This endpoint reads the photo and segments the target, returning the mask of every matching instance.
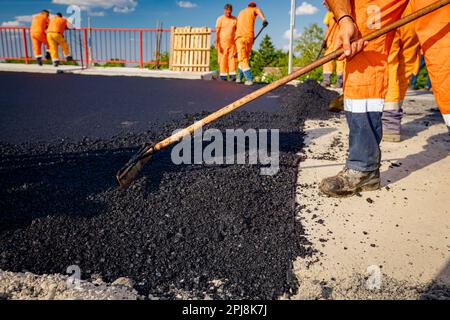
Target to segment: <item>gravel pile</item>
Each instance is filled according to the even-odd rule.
[[[4,299],[13,300],[136,300],[141,298],[133,288],[122,278],[117,280],[111,285],[104,283],[99,277],[92,282],[81,281],[78,283],[72,283],[68,276],[58,275],[45,275],[39,276],[29,273],[16,273],[0,271],[0,300]]]

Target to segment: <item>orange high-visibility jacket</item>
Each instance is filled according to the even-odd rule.
[[[253,39],[255,34],[254,32],[254,28],[256,17],[259,16],[265,21],[265,16],[259,8],[255,7],[247,7],[246,9],[242,10],[239,14],[238,18],[236,35],[236,39],[241,38],[246,38]]]
[[[236,33],[237,21],[236,17],[233,16],[229,17],[224,16],[220,16],[217,20],[216,25],[216,32],[221,44],[231,45],[230,46],[234,45],[234,41]]]
[[[30,31],[31,34],[44,34],[49,24],[49,19],[45,14],[41,13],[40,13],[33,17],[31,26]]]
[[[51,19],[50,20],[50,21],[47,32],[50,33],[55,33],[64,34],[65,30],[68,29],[68,24],[66,19],[56,16]]]

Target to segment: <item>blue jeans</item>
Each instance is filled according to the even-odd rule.
[[[358,113],[346,111],[346,116],[350,132],[349,135],[349,153],[346,165],[347,168],[363,172],[372,171],[379,169],[381,160],[381,151],[379,146],[382,138],[382,112],[366,112]]]

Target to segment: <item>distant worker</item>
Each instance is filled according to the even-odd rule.
[[[392,142],[401,142],[401,124],[403,116],[403,102],[406,95],[410,79],[412,75],[418,72],[420,63],[420,44],[415,29],[415,21],[396,30],[394,39],[388,57],[388,82],[387,93],[385,97],[382,117],[383,131],[383,141]],[[413,13],[411,3],[408,3],[402,16],[405,16]]]
[[[324,23],[327,27],[323,43],[323,47],[325,50],[325,55],[330,54],[334,49],[334,43],[339,27],[339,26],[332,12],[328,11],[325,16]],[[335,61],[330,61],[323,66],[323,80],[322,84],[325,88],[331,86],[331,77],[334,71]],[[336,85],[337,88],[343,88],[344,66],[344,60],[336,60],[336,74],[337,78]]]
[[[61,46],[64,55],[67,61],[74,61],[70,54],[70,50],[68,45],[64,37],[65,30],[70,28],[69,22],[63,17],[61,13],[57,13],[50,21],[49,26],[47,32],[47,39],[50,46],[50,51],[54,66],[57,67],[59,66],[59,57],[58,46]]]
[[[249,62],[255,35],[254,28],[256,17],[258,16],[262,19],[264,28],[269,24],[262,11],[257,6],[255,2],[250,2],[247,8],[241,11],[238,17],[236,36],[236,44],[238,56],[238,64],[239,62],[237,83],[241,83],[245,75],[246,80],[245,85],[253,85],[253,77],[250,68],[250,62]]]
[[[34,54],[36,61],[38,65],[42,66],[42,45],[44,45],[46,49],[46,59],[50,59],[49,45],[47,40],[46,31],[49,24],[49,10],[42,10],[40,13],[33,16],[32,22],[30,30],[30,35],[32,42]]]
[[[216,24],[216,44],[215,44],[218,54],[218,59],[220,70],[220,79],[226,81],[230,78],[230,81],[236,81],[236,63],[237,65],[236,56],[237,52],[236,48],[235,39],[237,25],[237,21],[236,17],[232,16],[232,11],[233,9],[231,4],[226,4],[224,8],[224,15],[218,18]]]

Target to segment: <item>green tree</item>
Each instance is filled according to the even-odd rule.
[[[211,46],[210,55],[210,70],[219,70],[218,58],[218,54],[217,49],[213,46]]]
[[[296,41],[295,44],[295,50],[298,54],[298,57],[295,62],[295,66],[304,66],[316,60],[321,48],[323,40],[323,36],[324,30],[315,23],[305,28],[304,31]],[[303,79],[308,76],[317,80],[322,80],[322,68],[318,68],[307,75],[300,78]]]
[[[265,35],[261,42],[258,50],[252,52],[251,58],[250,60],[251,64],[252,72],[254,76],[260,76],[262,73],[264,67],[278,67],[280,62],[284,61],[285,54],[280,50],[276,50],[269,35]]]

